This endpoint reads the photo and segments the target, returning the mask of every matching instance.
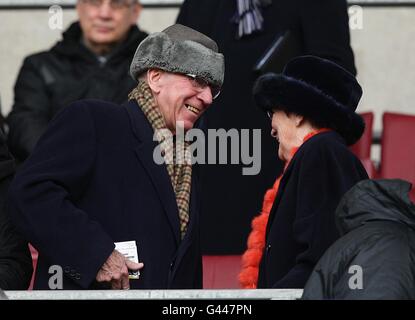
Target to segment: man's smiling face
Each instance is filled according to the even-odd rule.
[[[153,92],[156,103],[164,118],[167,128],[175,133],[176,126],[176,122],[182,122],[185,131],[193,128],[194,124],[213,101],[212,94],[209,86],[202,87],[197,85],[193,79],[185,75],[166,72],[157,69],[153,69],[148,71],[147,77],[149,85]]]

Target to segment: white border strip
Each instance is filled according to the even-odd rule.
[[[77,1],[75,0],[0,0],[0,6],[40,6],[61,5],[75,5]],[[184,0],[141,0],[140,2],[144,5],[180,5]]]
[[[151,299],[155,300],[170,299],[177,300],[196,299],[200,300],[207,299],[215,299],[230,300],[234,299],[265,300],[295,300],[301,298],[303,289],[268,289],[234,290],[211,290],[205,289],[203,290],[111,290],[86,290],[74,291],[60,290],[20,291],[3,291],[9,300],[105,300],[136,300]]]
[[[0,0],[0,7],[3,6],[15,7],[24,6],[34,6],[32,7],[40,6],[61,5],[65,5],[70,6],[75,5],[77,0]],[[356,4],[356,3],[363,4],[375,4],[379,5],[386,4],[390,5],[391,4],[401,5],[410,4],[415,4],[415,0],[348,0],[349,3]],[[158,6],[167,5],[180,5],[184,0],[141,0],[142,5],[160,5]]]

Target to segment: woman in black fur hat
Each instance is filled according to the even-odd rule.
[[[278,157],[285,162],[284,172],[276,181],[273,188],[266,193],[261,214],[252,221],[253,229],[248,240],[248,248],[243,257],[243,269],[240,275],[241,285],[246,288],[303,288],[314,266],[325,251],[339,236],[334,220],[334,212],[343,194],[359,181],[368,178],[367,173],[358,159],[346,147],[356,142],[364,132],[364,121],[355,111],[362,94],[362,89],[352,74],[333,62],[312,56],[303,56],[291,60],[286,66],[282,74],[266,74],[258,79],[254,88],[254,97],[257,104],[270,116],[272,123],[271,135],[278,141]]]

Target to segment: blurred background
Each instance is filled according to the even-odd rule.
[[[387,1],[375,0],[348,1],[349,9],[351,44],[354,53],[358,79],[363,88],[363,97],[357,111],[363,114],[366,122],[367,129],[362,139],[353,150],[363,162],[371,178],[402,178],[415,184],[415,57],[415,0],[391,0]],[[4,117],[8,115],[13,104],[13,88],[24,59],[27,55],[50,49],[61,37],[62,32],[78,18],[75,9],[76,0],[57,1],[37,0],[0,0],[0,86],[1,112]],[[183,0],[141,0],[143,8],[138,24],[141,30],[151,33],[160,31],[175,22]],[[221,260],[221,266],[216,268],[217,260],[208,256],[204,256],[204,264],[212,266],[205,274],[205,288],[224,287],[238,287],[235,281],[240,261],[240,255],[234,255]],[[49,27],[50,14],[49,9],[53,5],[60,5],[63,10],[63,21],[62,28],[53,30]],[[246,242],[242,237],[235,250],[228,250],[231,254],[240,253],[240,246]],[[246,235],[248,222],[243,230]],[[208,237],[213,238],[209,232]],[[235,277],[228,275],[234,273]],[[220,273],[215,272],[220,269]]]

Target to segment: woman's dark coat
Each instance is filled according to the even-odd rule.
[[[266,231],[266,242],[259,272],[258,288],[303,288],[315,265],[326,250],[339,236],[335,223],[335,210],[342,196],[353,186],[362,179],[367,179],[367,174],[361,163],[348,149],[342,137],[335,132],[331,131],[318,134],[306,141],[299,149],[291,161],[284,174],[272,209],[271,209]]]

